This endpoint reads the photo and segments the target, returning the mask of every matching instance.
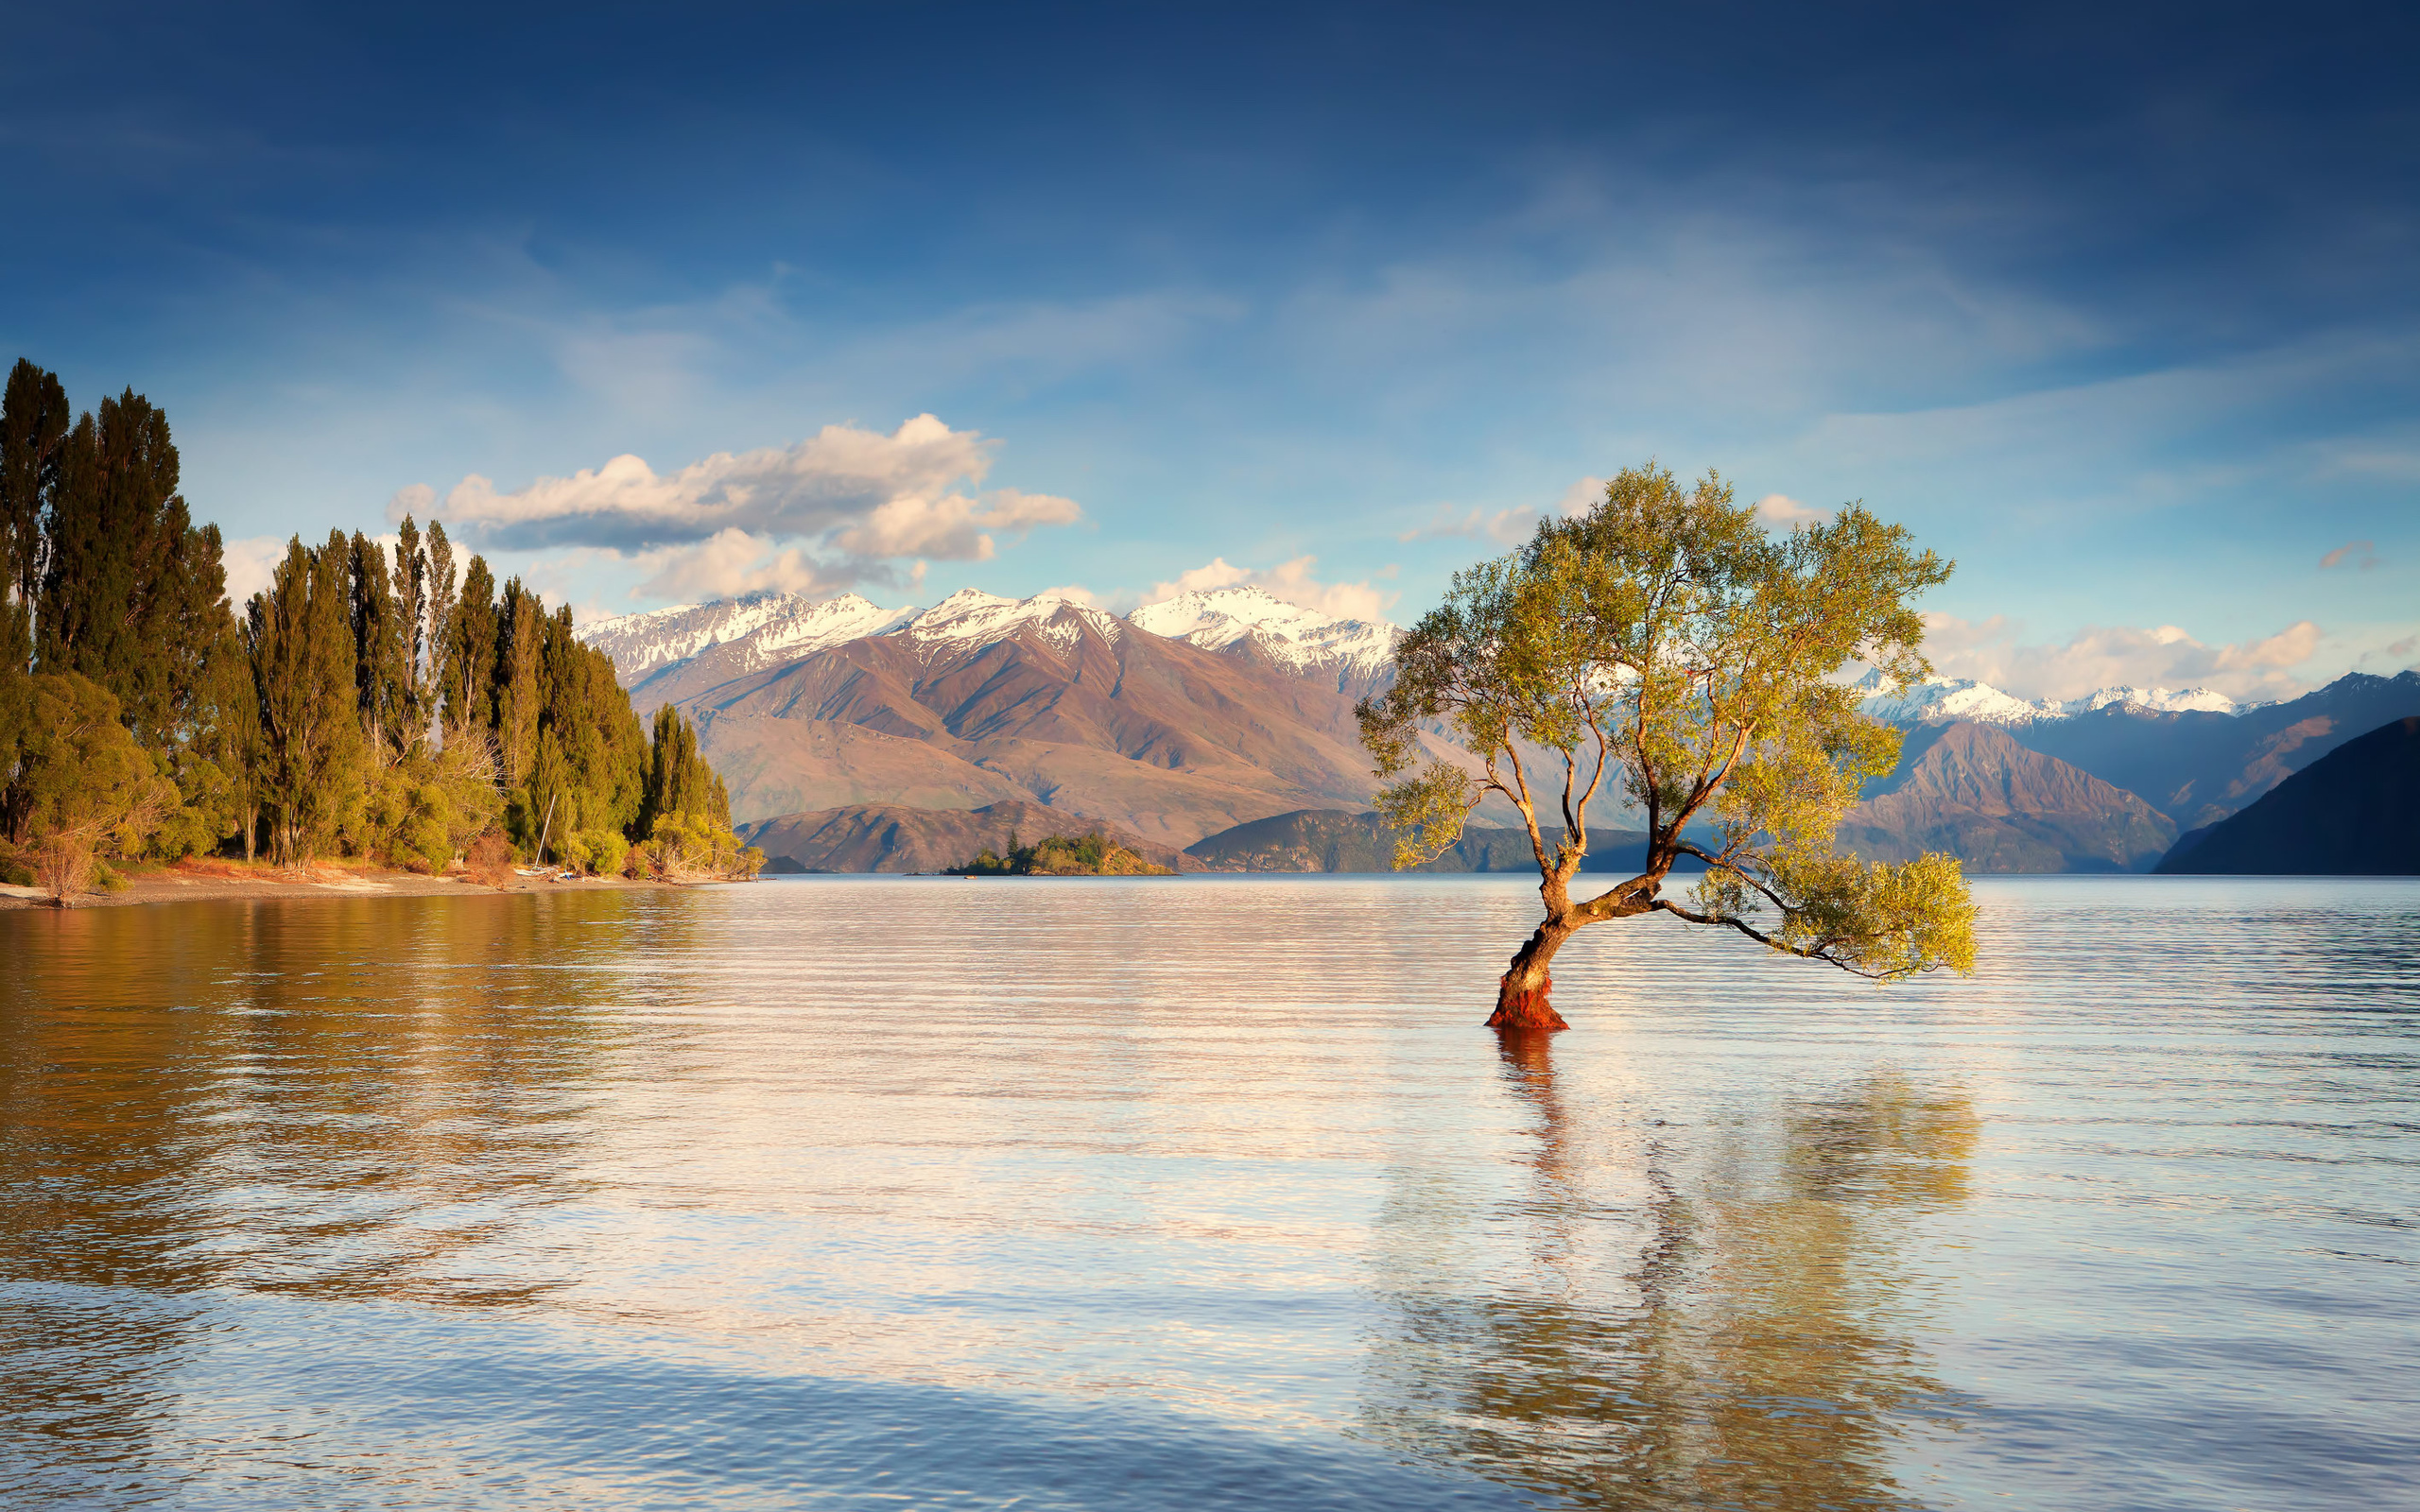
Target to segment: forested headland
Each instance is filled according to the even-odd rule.
[[[64,897],[112,881],[124,865],[213,854],[293,868],[343,857],[427,873],[460,868],[492,879],[516,859],[607,874],[683,878],[752,873],[761,859],[733,834],[725,787],[699,755],[695,730],[668,706],[645,729],[605,656],[575,640],[569,606],[550,610],[516,577],[499,585],[476,554],[460,569],[441,524],[405,520],[391,543],[337,530],[318,545],[292,539],[269,586],[239,607],[228,602],[218,527],[191,522],[166,415],[130,389],[76,415],[57,376],[20,359],[0,396],[0,876]]]

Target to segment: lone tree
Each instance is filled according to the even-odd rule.
[[[1593,923],[1653,913],[1733,930],[1772,949],[1885,981],[1942,968],[1972,971],[1974,910],[1955,857],[1935,853],[1894,867],[1834,853],[1831,837],[1867,779],[1889,773],[1898,758],[1899,733],[1859,713],[1858,696],[1832,676],[1858,660],[1907,684],[1930,675],[1912,596],[1945,580],[1953,567],[1854,503],[1830,521],[1772,537],[1712,471],[1688,490],[1652,464],[1620,472],[1588,513],[1543,521],[1526,547],[1457,575],[1444,604],[1424,616],[1396,649],[1397,681],[1357,712],[1385,787],[1374,801],[1383,818],[1402,833],[1393,864],[1416,866],[1454,845],[1469,814],[1494,793],[1520,811],[1541,871],[1545,918],[1503,973],[1491,1027],[1567,1028],[1549,1004],[1551,959],[1575,931]],[[1645,815],[1645,869],[1594,897],[1575,902],[1570,889],[1587,853],[1588,809],[1611,787]],[[1660,896],[1667,875],[1683,855],[1705,862],[1705,877],[1685,902]],[[1441,729],[1477,758],[1482,771],[1423,756],[1423,728]]]

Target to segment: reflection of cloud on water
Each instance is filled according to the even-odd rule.
[[[1392,1314],[1391,1336],[1376,1344],[1363,1416],[1370,1433],[1400,1449],[1594,1506],[1734,1505],[1784,1508],[1913,1506],[1889,1469],[1895,1442],[1910,1424],[1956,1421],[1966,1405],[1929,1375],[1914,1332],[1927,1299],[1911,1282],[1901,1252],[1910,1216],[1962,1201],[1979,1125],[1968,1098],[1878,1074],[1752,1125],[1701,1130],[1699,1147],[1650,1126],[1619,1171],[1598,1160],[1609,1140],[1565,1103],[1545,1043],[1505,1038],[1503,1080],[1531,1117],[1529,1191],[1491,1223],[1410,1180],[1380,1222],[1377,1286]]]

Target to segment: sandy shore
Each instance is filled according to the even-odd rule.
[[[661,882],[588,877],[569,882],[516,875],[501,887],[487,887],[456,876],[434,876],[372,868],[323,864],[295,872],[268,866],[215,861],[188,861],[129,874],[121,890],[80,895],[68,904],[74,907],[121,906],[215,899],[328,896],[412,896],[649,888],[675,885]],[[0,909],[53,906],[47,894],[35,888],[0,885]]]

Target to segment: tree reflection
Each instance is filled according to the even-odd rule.
[[[1367,1418],[1373,1432],[1407,1450],[1592,1507],[1700,1505],[1797,1509],[1913,1506],[1888,1469],[1893,1441],[1911,1419],[1956,1420],[1963,1403],[1927,1374],[1915,1336],[1925,1300],[1901,1255],[1910,1218],[1962,1200],[1979,1123],[1962,1093],[1921,1091],[1902,1076],[1878,1074],[1787,1110],[1763,1137],[1736,1128],[1693,1150],[1651,1127],[1625,1174],[1635,1184],[1618,1198],[1595,1194],[1605,1178],[1582,1148],[1591,1138],[1559,1091],[1546,1035],[1503,1036],[1502,1076],[1533,1119],[1530,1190],[1511,1216],[1530,1265],[1513,1278],[1470,1271],[1464,1256],[1490,1241],[1437,1197],[1405,1194],[1383,1219],[1382,1283],[1398,1319],[1397,1334],[1378,1348]]]

